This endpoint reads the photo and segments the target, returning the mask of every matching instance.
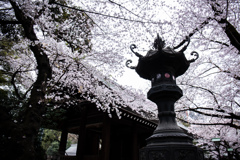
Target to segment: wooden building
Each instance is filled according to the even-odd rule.
[[[144,117],[156,118],[154,113],[152,111],[155,107],[150,101],[148,102],[140,96],[137,95],[104,76],[93,68],[87,64],[83,64],[81,73],[89,79],[95,79],[91,82],[91,86],[83,84],[79,82],[79,86],[75,87],[68,86],[69,88],[65,87],[59,96],[63,96],[68,95],[74,99],[76,103],[70,103],[79,105],[75,106],[64,103],[68,101],[67,100],[63,102],[52,99],[50,107],[59,109],[54,109],[53,117],[49,116],[45,121],[42,128],[48,128],[62,131],[59,149],[61,160],[138,160],[138,153],[139,149],[146,145],[146,139],[151,136],[157,126],[156,122],[148,120]],[[69,156],[65,155],[68,133],[72,133],[78,135],[78,140],[76,156]],[[96,104],[86,101],[85,94],[101,103],[108,102],[108,109],[114,109],[118,108],[121,113],[121,118],[117,115],[115,111],[111,111],[111,117],[108,112],[107,112],[97,108]],[[57,114],[61,117],[54,117],[57,111],[63,109],[65,113]],[[137,108],[140,114],[139,114],[130,108]],[[102,100],[100,96],[106,96]],[[74,92],[74,95],[68,94]],[[145,111],[141,110],[145,107]],[[113,102],[114,100],[114,104],[110,104]],[[90,93],[85,93],[87,91]]]
[[[72,107],[67,111],[66,116],[67,118],[58,126],[58,130],[61,130],[62,132],[59,150],[61,156],[61,160],[68,160],[72,159],[81,160],[138,160],[138,152],[140,148],[146,145],[145,141],[153,132],[157,125],[155,122],[146,119],[129,108],[122,108],[118,109],[122,112],[120,119],[113,111],[111,114],[111,118],[107,113],[97,109],[96,105],[89,102],[83,102],[77,107]],[[65,153],[68,133],[79,134],[76,156],[66,156]]]

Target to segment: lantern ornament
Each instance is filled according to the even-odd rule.
[[[135,69],[139,76],[143,78],[151,81],[152,86],[148,92],[147,95],[150,100],[157,104],[158,110],[158,118],[159,120],[158,125],[152,136],[147,139],[147,146],[140,150],[140,160],[165,159],[169,160],[182,159],[188,159],[203,160],[203,154],[201,150],[192,144],[192,138],[183,131],[177,124],[175,119],[176,115],[174,111],[174,104],[182,95],[182,91],[176,84],[176,78],[184,74],[189,67],[191,63],[195,61],[199,56],[196,51],[191,52],[191,55],[195,58],[188,60],[185,58],[184,52],[187,48],[190,42],[189,37],[186,37],[182,44],[172,48],[168,47],[165,47],[165,43],[158,35],[154,42],[153,47],[154,49],[147,52],[146,56],[143,56],[134,50],[137,48],[134,44],[130,45],[131,51],[139,58],[137,66],[131,66],[132,61],[127,59],[126,66],[131,69]],[[181,46],[183,46],[180,51],[174,51]],[[184,46],[182,45],[188,43]]]

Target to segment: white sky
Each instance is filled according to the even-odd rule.
[[[140,90],[146,91],[150,89],[151,82],[148,80],[146,80],[140,77],[135,71],[135,70],[130,69],[126,67],[125,72],[124,72],[122,77],[119,77],[117,82],[122,85],[130,86],[137,89],[142,89]]]

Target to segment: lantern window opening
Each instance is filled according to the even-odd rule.
[[[164,74],[165,78],[169,79],[171,76],[169,73],[166,73]]]
[[[157,80],[160,80],[162,76],[161,77],[161,73],[158,73],[156,77]]]

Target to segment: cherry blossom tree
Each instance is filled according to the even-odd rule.
[[[91,21],[85,14],[73,12],[53,5],[44,1],[3,1],[2,15],[4,15],[1,20],[2,30],[9,27],[8,31],[2,32],[1,37],[3,41],[7,41],[14,42],[11,47],[3,57],[3,62],[8,62],[9,66],[8,70],[4,70],[5,75],[9,76],[14,91],[18,100],[15,102],[15,107],[11,108],[4,106],[1,107],[1,145],[3,149],[1,149],[3,159],[7,158],[20,159],[33,159],[37,155],[35,143],[38,132],[46,109],[45,96],[48,94],[50,85],[49,84],[51,79],[58,78],[54,76],[56,73],[53,66],[58,62],[58,58],[63,50],[57,48],[59,43],[64,43],[63,47],[69,48],[76,55],[68,58],[77,61],[77,56],[88,53],[91,49],[90,36]],[[68,70],[69,66],[63,66],[61,75],[64,75],[64,70]],[[9,32],[16,29],[14,37]],[[11,154],[12,149],[17,154]],[[55,47],[57,49],[51,50],[51,47]],[[74,19],[74,16],[78,16],[78,19]],[[19,93],[25,90],[23,94]],[[16,27],[11,25],[19,25]],[[40,33],[43,35],[36,35]]]
[[[187,73],[179,78],[178,82],[184,91],[184,95],[176,106],[178,119],[191,125],[190,130],[195,134],[205,139],[210,145],[212,137],[220,137],[223,143],[227,143],[229,148],[233,148],[236,153],[235,159],[239,152],[239,139],[229,139],[232,137],[238,137],[239,131],[239,90],[239,41],[240,37],[239,30],[239,1],[217,1],[213,0],[199,1],[190,1],[160,2],[142,2],[143,5],[134,2],[141,12],[134,8],[138,16],[132,15],[129,20],[133,20],[126,25],[129,26],[134,21],[135,26],[140,16],[142,19],[142,23],[138,24],[138,28],[143,28],[148,32],[140,31],[140,34],[144,32],[144,36],[138,34],[135,41],[140,43],[136,46],[140,46],[139,51],[144,47],[143,51],[149,49],[146,44],[151,44],[151,38],[155,36],[155,32],[159,32],[168,45],[166,46],[175,47],[184,43],[186,35],[191,38],[190,46],[186,52],[186,56],[193,50],[200,52],[200,59],[195,63],[191,65]],[[115,7],[124,6],[134,6],[124,2],[120,3],[115,1],[113,5],[119,4]],[[219,134],[208,134],[207,129],[219,131]],[[109,10],[105,9],[100,13],[109,14]],[[168,18],[160,19],[158,13]],[[230,135],[225,135],[226,131],[229,131]],[[132,28],[137,32],[138,30],[133,26]],[[135,33],[128,29],[129,33]],[[226,147],[223,153],[222,154],[226,153]]]
[[[197,49],[200,54],[200,59],[190,67],[189,71],[179,79],[179,83],[184,91],[184,95],[177,105],[178,118],[186,123],[190,124],[190,131],[195,134],[204,139],[204,143],[199,143],[199,145],[208,144],[210,146],[206,146],[207,150],[215,150],[215,152],[210,152],[211,156],[216,159],[217,159],[227,153],[227,148],[232,148],[234,153],[234,158],[239,160],[239,149],[238,147],[240,143],[239,138],[239,130],[240,129],[239,122],[240,118],[239,109],[239,52],[240,43],[239,39],[240,35],[239,16],[239,1],[187,1],[185,2],[180,2],[181,6],[177,10],[175,15],[177,20],[176,22],[177,28],[182,28],[182,32],[178,31],[179,33],[188,35],[192,41],[192,48]],[[221,139],[220,152],[217,152],[216,147],[211,140],[211,139],[216,137]]]
[[[1,89],[2,94],[6,89],[10,90],[10,94],[14,93],[15,98],[11,108],[7,102],[1,105],[1,157],[4,159],[36,159],[39,152],[35,143],[37,138],[37,134],[45,116],[48,105],[54,103],[54,109],[62,106],[69,107],[78,104],[83,98],[96,104],[98,108],[108,112],[111,117],[110,112],[115,110],[120,118],[120,113],[117,108],[131,105],[136,96],[126,96],[120,91],[124,89],[116,85],[115,89],[102,82],[101,75],[97,75],[99,71],[86,63],[84,61],[99,65],[106,68],[114,66],[113,71],[118,68],[119,61],[123,58],[121,54],[108,53],[110,50],[93,50],[91,41],[92,35],[91,31],[96,22],[84,11],[75,6],[69,1],[20,1],[11,0],[7,1],[1,1],[1,41],[1,45],[5,47],[1,49],[1,77],[10,82],[11,86],[3,85]],[[132,105],[133,108],[142,108],[141,102],[143,101],[139,102]],[[11,99],[7,96],[8,101]]]
[[[16,101],[14,109],[6,110],[6,107],[1,107],[1,133],[3,137],[2,143],[10,142],[8,147],[15,146],[21,149],[16,156],[20,159],[34,159],[35,155],[34,141],[46,113],[46,109],[53,103],[55,108],[64,107],[70,107],[77,104],[83,99],[94,102],[98,108],[108,112],[115,111],[121,117],[118,107],[130,106],[139,113],[143,111],[154,111],[154,105],[137,94],[133,94],[124,88],[105,79],[99,72],[109,76],[124,68],[125,56],[130,57],[129,44],[136,43],[138,51],[146,53],[149,49],[157,32],[166,42],[166,46],[175,47],[184,43],[186,35],[191,38],[190,46],[186,52],[186,56],[193,50],[200,52],[200,59],[189,68],[188,72],[179,78],[178,82],[184,91],[184,95],[177,105],[177,116],[180,120],[190,124],[191,131],[206,140],[218,136],[237,152],[240,139],[230,139],[234,136],[224,134],[229,130],[232,135],[239,132],[239,54],[240,49],[239,18],[239,1],[194,0],[180,1],[127,1],[97,0],[93,1],[41,0],[2,0],[0,9],[1,39],[1,74],[11,85],[9,90],[13,91]],[[219,131],[208,134],[208,131],[213,129]]]

